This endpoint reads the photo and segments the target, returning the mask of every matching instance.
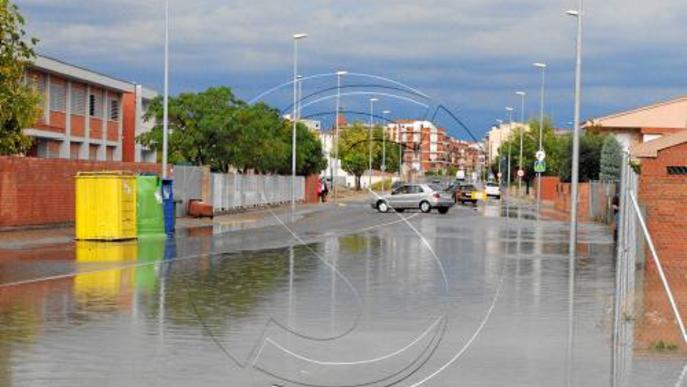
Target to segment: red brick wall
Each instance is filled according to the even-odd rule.
[[[136,98],[134,93],[124,93],[122,99],[122,116],[123,122],[122,145],[122,161],[127,162],[135,162],[135,136],[136,114]]]
[[[570,215],[571,201],[571,183],[559,183],[555,186],[553,203],[556,210]],[[591,221],[589,217],[590,191],[590,187],[589,183],[580,183],[579,186],[578,220],[581,222],[587,222]],[[542,179],[542,186],[544,182]]]
[[[90,138],[93,139],[101,139],[103,136],[103,122],[102,120],[97,118],[91,117],[90,120]]]
[[[319,197],[318,199],[317,190],[320,178],[319,175],[310,175],[305,178],[305,203],[311,204],[318,203]]]
[[[687,167],[687,142],[680,145],[660,151],[656,159],[648,158],[642,160],[639,194],[639,198],[646,211],[648,227],[662,261],[667,265],[675,265],[687,268],[687,175],[668,175],[667,166],[680,166]]]
[[[69,223],[74,221],[75,204],[74,177],[79,171],[102,171],[111,170],[154,173],[160,172],[159,165],[153,164],[85,161],[12,157],[0,157],[0,229],[4,228]]]
[[[557,188],[560,182],[560,178],[555,176],[542,176],[542,181],[541,186],[542,192],[541,197],[543,201],[552,201],[556,200],[557,194]]]
[[[84,137],[85,135],[85,118],[82,116],[76,115],[72,115],[71,118],[71,135],[77,137]]]
[[[119,124],[116,122],[111,121],[107,121],[107,140],[110,141],[117,142],[119,141],[118,134],[118,128]]]

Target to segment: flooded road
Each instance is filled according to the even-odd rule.
[[[457,207],[447,216],[435,214],[378,214],[362,203],[305,214],[292,222],[276,218],[262,226],[243,230],[209,227],[190,231],[174,240],[149,238],[122,244],[71,243],[20,250],[0,250],[0,386],[387,386],[565,386],[610,386],[619,361],[630,385],[676,386],[687,358],[674,354],[624,352],[612,347],[614,279],[613,240],[609,229],[599,225],[582,225],[575,280],[573,333],[570,337],[568,229],[564,221],[536,221],[531,208],[492,202],[481,208]]]

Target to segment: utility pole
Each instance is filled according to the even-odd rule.
[[[547,64],[543,63],[534,63],[533,66],[537,68],[541,69],[542,79],[541,86],[540,109],[539,141],[539,151],[544,151],[543,142],[544,113],[545,89],[545,77],[547,66]],[[541,201],[541,183],[542,173],[538,171],[537,176],[537,201],[536,205],[537,215],[538,217],[540,213]]]
[[[298,41],[307,38],[308,34],[293,34],[294,48],[294,57],[293,80],[293,112],[291,117],[293,122],[292,135],[292,169],[291,192],[291,205],[292,215],[295,211],[296,203],[295,185],[296,187],[296,171],[297,149],[297,140],[298,108],[299,110],[298,101],[298,85],[299,81],[298,76]]]
[[[520,176],[520,171],[524,172],[523,167],[523,153],[524,139],[525,117],[525,101],[527,93],[523,91],[519,91],[515,93],[521,97],[521,123],[522,125],[519,132],[520,138],[519,166],[518,183],[518,191],[520,196],[524,195],[523,194],[522,189],[522,184],[523,176]]]
[[[168,143],[169,121],[169,0],[165,0],[165,32],[164,55],[164,85],[163,108],[163,144],[162,167],[162,178],[167,180],[168,174]]]

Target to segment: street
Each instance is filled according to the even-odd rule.
[[[347,386],[564,385],[569,376],[575,385],[608,385],[610,380],[613,291],[613,249],[611,232],[599,225],[586,224],[581,227],[581,257],[577,265],[573,346],[569,348],[567,224],[551,220],[536,221],[531,206],[504,205],[494,200],[482,207],[456,207],[447,215],[414,213],[378,214],[362,201],[299,213],[292,223],[288,213],[270,214],[259,224],[232,231],[209,227],[189,231],[174,242],[157,239],[114,245],[65,244],[2,252],[19,258],[2,260],[0,351],[2,385],[162,385],[166,386],[213,385],[261,386],[282,385]],[[680,364],[644,362],[635,370],[638,381],[660,370],[666,385],[674,385],[680,373]]]

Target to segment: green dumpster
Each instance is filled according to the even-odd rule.
[[[158,279],[157,263],[162,261],[165,253],[166,235],[147,235],[138,239],[138,265],[136,269],[135,282],[137,289],[141,291],[150,293],[154,291],[157,285]]]
[[[138,235],[165,234],[164,216],[163,212],[161,190],[161,181],[159,177],[155,176],[137,176],[137,223]]]

